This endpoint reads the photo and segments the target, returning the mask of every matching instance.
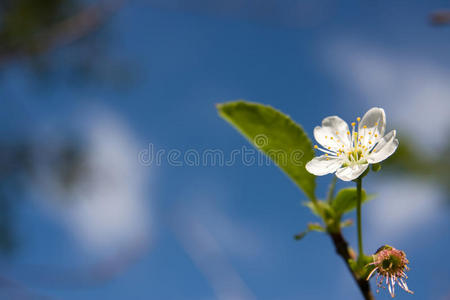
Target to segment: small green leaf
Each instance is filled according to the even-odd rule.
[[[309,232],[310,231],[306,230],[298,234],[294,235],[294,239],[298,241],[304,238]]]
[[[309,208],[313,214],[319,217],[323,216],[322,215],[322,213],[323,207],[322,209],[322,204],[327,204],[319,200],[315,203],[317,204],[315,206],[314,203],[310,201],[306,202],[303,203],[303,205]]]
[[[353,220],[349,219],[346,220],[340,223],[342,224],[340,224],[341,228],[343,228],[348,227],[353,225]]]
[[[373,165],[372,163],[371,168],[373,172],[377,172],[381,170],[381,165],[378,163],[374,164]]]
[[[373,270],[373,266],[369,265],[373,260],[374,259],[369,256],[363,255],[359,257],[358,256],[357,260],[350,259],[349,261],[349,265],[351,269],[355,272],[358,278],[368,279],[367,278],[367,277],[370,273],[371,270]]]
[[[334,210],[327,202],[319,200],[318,200],[314,203],[310,201],[303,203],[306,207],[310,208],[313,213],[314,214],[324,219],[324,220],[327,224],[331,223],[335,220],[336,216],[336,214]]]
[[[337,177],[335,176],[334,175],[330,184],[328,193],[327,198],[328,203],[332,203],[331,202],[334,197],[337,180]]]
[[[309,223],[308,226],[308,230],[310,231],[325,232],[325,228],[324,228],[318,223]]]
[[[311,141],[302,128],[287,116],[272,107],[260,104],[241,101],[237,101],[216,105],[220,116],[233,125],[239,131],[257,148],[263,152],[273,160],[277,166],[283,170],[310,199],[315,199],[315,176],[306,171],[305,167],[306,163],[314,157],[314,153]]]
[[[296,240],[300,240],[304,238],[309,232],[314,231],[321,232],[325,232],[325,228],[323,227],[318,223],[309,223],[307,229],[304,231],[294,236],[295,241]]]
[[[367,279],[368,276],[373,269],[374,267],[373,265],[369,265],[373,262],[373,258],[372,256],[368,256],[363,254],[363,255],[358,257],[355,262],[353,259],[349,260],[349,264],[352,270],[356,273],[359,278]]]
[[[347,213],[351,211],[356,208],[356,198],[357,200],[356,188],[345,188],[341,189],[333,200],[331,204],[332,207],[337,214],[342,214]],[[367,196],[364,189],[362,189],[362,203],[373,198],[372,196]]]
[[[350,258],[348,262],[350,267],[356,274],[359,270],[358,269],[358,265],[356,261],[357,260],[351,259]]]

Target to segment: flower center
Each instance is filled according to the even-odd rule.
[[[346,133],[349,143],[344,143],[342,136],[346,134],[338,131],[336,131],[336,136],[325,136],[330,142],[325,149],[319,148],[316,144],[313,148],[325,153],[326,159],[327,161],[331,158],[339,158],[344,160],[343,167],[350,166],[357,164],[363,164],[367,163],[366,157],[373,150],[377,143],[378,134],[375,128],[378,124],[376,121],[372,129],[370,129],[365,125],[358,131],[356,127],[356,122],[352,122],[352,131],[347,131]],[[361,120],[358,116],[357,120],[358,124]]]
[[[407,266],[408,262],[405,256],[404,252],[398,250],[393,248],[386,248],[377,253],[374,263],[378,268],[380,273],[386,275],[388,274],[397,276],[402,274],[403,269],[407,269],[406,264]]]
[[[402,266],[402,263],[401,258],[395,255],[389,255],[389,257],[383,260],[381,264],[381,268],[385,270],[385,271],[389,271],[390,270],[395,272],[397,270]]]
[[[363,156],[363,151],[358,149],[354,149],[353,151],[348,153],[347,158],[351,161],[353,161],[358,162]]]
[[[407,275],[404,273],[410,269],[407,266],[409,263],[404,252],[396,249],[388,245],[381,246],[373,256],[374,262],[369,264],[375,266],[367,278],[368,281],[374,272],[377,272],[377,287],[379,288],[383,287],[383,282],[387,285],[390,294],[393,298],[395,295],[395,285],[398,284],[402,289],[411,294],[414,294],[408,287],[406,283]]]

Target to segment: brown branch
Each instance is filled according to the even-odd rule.
[[[434,25],[445,25],[450,24],[450,11],[439,11],[435,12],[430,15],[431,23]]]
[[[359,288],[365,300],[373,300],[375,299],[371,291],[369,282],[364,278],[359,277],[352,269],[349,263],[349,259],[355,259],[354,255],[350,251],[347,242],[340,231],[338,232],[329,233],[335,247],[337,254],[342,257],[347,267]]]

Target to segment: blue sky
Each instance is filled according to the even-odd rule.
[[[298,243],[291,238],[315,218],[301,203],[306,197],[274,166],[246,166],[239,162],[229,167],[175,167],[168,164],[144,166],[137,161],[138,152],[152,144],[158,149],[198,150],[221,149],[225,154],[249,144],[234,129],[217,116],[214,104],[230,100],[243,99],[269,104],[287,113],[310,134],[325,116],[337,114],[350,122],[374,105],[386,108],[389,129],[397,128],[414,138],[425,155],[434,155],[448,140],[450,85],[450,29],[429,26],[428,13],[448,6],[445,1],[386,1],[373,3],[352,1],[332,5],[330,10],[307,23],[297,22],[285,10],[281,16],[248,17],[253,7],[251,3],[234,13],[217,13],[214,9],[185,11],[179,2],[134,1],[126,6],[108,26],[111,34],[110,49],[113,56],[129,62],[138,79],[130,90],[118,90],[106,85],[77,86],[55,79],[47,83],[47,88],[39,88],[32,74],[20,66],[12,66],[3,78],[0,91],[0,134],[4,140],[31,137],[38,144],[57,145],[62,138],[74,132],[84,140],[94,172],[81,182],[78,190],[67,196],[55,186],[51,172],[44,169],[17,209],[16,230],[22,244],[12,259],[3,261],[4,272],[26,290],[28,297],[34,293],[55,299],[359,299],[359,294],[344,265],[336,255],[327,236],[313,233]],[[450,295],[447,284],[450,279],[449,263],[445,260],[450,247],[448,239],[448,208],[443,204],[444,194],[435,183],[418,178],[389,177],[382,172],[367,176],[367,190],[380,196],[364,207],[365,249],[370,254],[385,242],[408,252],[411,263],[409,285],[416,297],[399,292],[398,299],[447,299]],[[116,275],[102,279],[102,266],[111,266],[111,260],[117,268]],[[320,195],[330,180],[330,176],[318,179]],[[73,198],[82,204],[60,205],[57,200]],[[354,227],[344,232],[354,246]],[[376,299],[389,299],[385,292]]]

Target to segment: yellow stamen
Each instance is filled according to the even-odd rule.
[[[378,137],[378,134],[373,135],[376,137]]]
[[[354,122],[352,122],[351,125],[354,126],[357,124]]]
[[[313,148],[318,149],[318,146],[316,145],[313,146],[315,147]]]
[[[333,137],[330,137],[331,140],[333,140]]]
[[[326,148],[329,149],[331,149],[331,147]]]
[[[357,118],[358,123],[361,119],[360,117],[357,117]]]
[[[350,133],[351,132],[347,131],[347,135],[350,135]]]
[[[366,126],[365,124],[363,127],[364,129],[368,127]]]

